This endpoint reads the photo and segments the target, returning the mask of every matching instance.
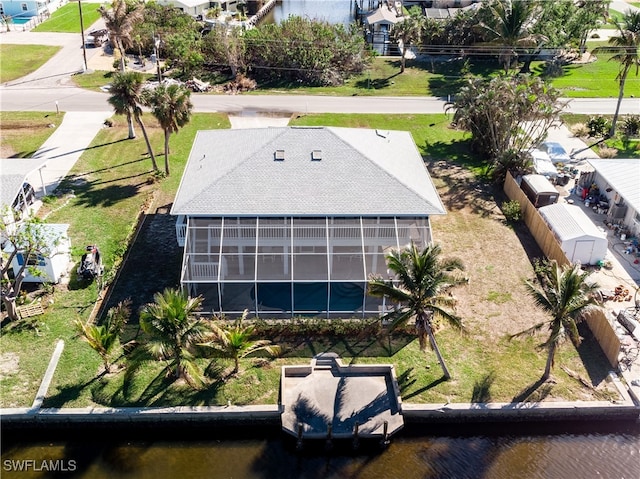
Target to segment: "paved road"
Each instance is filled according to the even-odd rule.
[[[8,32],[0,34],[0,44],[22,43],[27,44],[61,45],[61,51],[41,68],[27,76],[0,86],[0,109],[4,111],[56,111],[56,101],[60,110],[77,112],[109,110],[107,94],[83,90],[73,86],[70,76],[83,70],[83,56],[80,34],[41,33],[31,32]],[[383,114],[404,113],[415,114],[443,112],[446,99],[431,97],[343,97],[296,95],[195,95],[192,99],[197,112],[211,112],[218,111],[234,113],[253,111],[292,113],[379,113]],[[589,114],[614,114],[616,99],[598,99],[572,99],[565,111],[572,113]],[[620,112],[627,114],[640,112],[640,98],[625,98]],[[86,52],[89,60],[101,50],[88,48]],[[99,27],[94,23],[88,30]]]

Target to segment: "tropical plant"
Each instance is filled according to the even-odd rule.
[[[471,148],[492,166],[507,165],[514,161],[521,166],[526,166],[526,158],[521,154],[545,140],[549,128],[559,122],[564,103],[560,101],[560,91],[551,87],[539,78],[532,78],[526,75],[500,76],[489,79],[479,78],[470,78],[452,101],[447,103],[446,110],[455,110],[452,123],[458,127],[470,131],[472,135]],[[505,169],[501,167],[495,170],[499,173]]]
[[[126,300],[119,303],[108,311],[106,319],[103,324],[85,323],[80,320],[76,320],[76,326],[81,336],[89,345],[93,349],[99,354],[103,361],[104,369],[106,373],[110,373],[112,364],[111,359],[115,347],[131,314],[131,300]]]
[[[619,93],[617,102],[609,133],[609,137],[615,136],[617,122],[623,97],[624,97],[626,80],[630,71],[635,70],[636,77],[640,69],[640,11],[627,11],[619,22],[614,22],[617,29],[617,35],[610,37],[608,47],[600,47],[595,49],[594,52],[604,51],[613,53],[609,59],[620,63],[619,69],[616,78],[619,84]]]
[[[215,321],[211,323],[212,333],[210,337],[204,342],[201,345],[211,350],[214,357],[219,357],[234,360],[234,368],[232,374],[238,374],[240,365],[240,359],[244,358],[253,353],[264,351],[273,356],[280,354],[280,347],[272,344],[271,341],[255,339],[256,334],[254,325],[244,323],[249,312],[246,309],[240,318],[236,320],[231,324],[225,324],[223,320]]]
[[[603,137],[607,135],[610,128],[610,123],[604,116],[600,115],[596,115],[589,118],[586,125],[588,129],[588,136],[593,137]]]
[[[106,29],[108,30],[110,41],[114,43],[115,47],[120,53],[120,68],[123,73],[126,69],[125,60],[125,51],[133,45],[133,33],[135,25],[142,21],[143,15],[144,3],[129,3],[125,0],[113,0],[110,8],[103,5],[99,7],[98,11],[104,20]]]
[[[193,105],[190,99],[191,92],[185,87],[175,84],[165,85],[161,84],[154,89],[149,91],[144,97],[144,102],[151,108],[151,112],[158,121],[164,132],[165,175],[170,175],[169,160],[169,140],[171,133],[177,133],[181,127],[185,125],[190,121]]]
[[[146,143],[148,153],[151,159],[154,171],[158,171],[158,168],[153,151],[146,129],[142,120],[142,110],[141,106],[144,80],[141,73],[137,72],[116,72],[113,76],[110,91],[111,95],[108,99],[109,104],[113,107],[116,114],[125,115],[127,119],[129,127],[129,139],[135,138],[135,132],[133,124],[133,119],[139,125]]]
[[[0,268],[1,276],[0,291],[3,305],[7,313],[8,318],[12,321],[20,319],[17,308],[18,295],[27,272],[33,276],[42,276],[43,274],[37,266],[44,265],[43,258],[51,254],[51,250],[59,243],[60,237],[51,233],[51,231],[46,229],[38,218],[28,218],[19,224],[0,221],[0,236],[3,240],[2,250],[0,252]],[[3,219],[10,217],[13,213],[4,208],[0,215]],[[15,269],[12,264],[16,256],[19,267]],[[13,270],[13,275],[9,275],[9,270]]]
[[[547,349],[548,355],[545,370],[541,379],[546,381],[549,377],[554,363],[556,350],[564,339],[568,337],[576,347],[580,344],[580,338],[577,327],[584,314],[598,307],[593,296],[598,287],[595,283],[587,283],[588,272],[582,271],[579,264],[560,266],[554,260],[538,271],[540,279],[538,285],[530,281],[525,282],[526,287],[538,305],[549,314],[550,319],[541,322],[526,330],[511,336],[512,337],[535,333],[546,326],[550,332],[548,339],[541,346]]]
[[[539,8],[537,2],[526,0],[492,0],[485,7],[490,13],[485,21],[479,25],[489,43],[499,45],[500,49],[499,58],[507,74],[521,52],[528,52],[530,56],[532,50],[537,49],[547,39],[544,35],[532,33],[532,29],[539,15]],[[528,71],[528,64],[525,64],[524,72]]]
[[[400,73],[405,72],[406,56],[407,52],[410,46],[416,43],[420,42],[425,25],[425,21],[426,17],[423,15],[420,7],[413,7],[408,10],[409,14],[402,17],[393,27],[392,32],[393,36],[401,50],[401,68]]]
[[[154,302],[143,306],[140,316],[140,325],[142,330],[147,336],[133,352],[130,357],[130,365],[127,369],[127,375],[133,375],[140,366],[151,361],[164,361],[166,365],[163,371],[169,377],[176,379],[183,379],[193,387],[200,387],[205,379],[203,373],[197,362],[199,354],[197,345],[205,340],[210,330],[206,321],[197,317],[196,314],[200,309],[203,299],[202,297],[191,298],[186,294],[177,289],[167,288],[163,292],[154,294]]]
[[[374,278],[369,282],[368,291],[372,296],[385,297],[400,306],[386,314],[383,319],[391,321],[390,330],[404,326],[410,318],[415,318],[416,333],[418,337],[421,350],[426,350],[427,340],[434,351],[441,366],[446,379],[452,378],[435,338],[436,320],[443,319],[458,329],[463,330],[463,320],[447,309],[455,305],[455,298],[445,293],[449,288],[465,280],[454,276],[450,273],[455,270],[463,270],[463,265],[459,259],[440,259],[441,249],[439,245],[432,244],[421,250],[413,243],[403,250],[395,250],[386,256],[388,269],[394,273],[396,278],[392,280],[385,280],[381,278]]]

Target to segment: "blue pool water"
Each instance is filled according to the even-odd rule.
[[[32,17],[24,17],[20,18],[13,18],[13,24],[19,25],[23,25],[27,23],[32,20]]]

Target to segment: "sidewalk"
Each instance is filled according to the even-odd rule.
[[[64,114],[64,119],[59,127],[33,156],[33,158],[46,159],[45,166],[38,171],[31,174],[26,180],[36,189],[36,196],[40,198],[52,193],[92,141],[104,124],[105,120],[113,115],[113,111],[101,111],[99,112],[68,112]]]

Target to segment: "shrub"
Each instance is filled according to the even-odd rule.
[[[624,135],[628,137],[637,137],[640,133],[640,115],[630,115],[625,117],[622,121],[621,130]]]
[[[570,129],[572,133],[575,137],[581,138],[588,137],[590,134],[590,130],[588,126],[584,123],[576,123]]]
[[[602,158],[614,158],[617,156],[618,150],[615,148],[610,147],[606,146],[600,146],[598,150],[598,155]]]
[[[504,215],[508,222],[513,223],[520,221],[522,218],[521,208],[520,203],[516,200],[509,200],[511,201],[504,202],[502,206],[502,210]]]
[[[610,128],[610,124],[608,120],[601,115],[591,117],[587,123],[587,126],[589,130],[589,137],[603,137],[607,135]]]

